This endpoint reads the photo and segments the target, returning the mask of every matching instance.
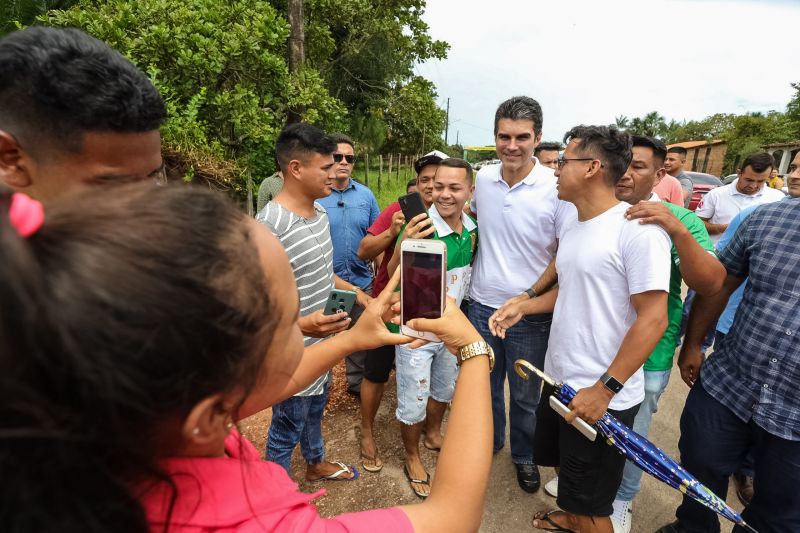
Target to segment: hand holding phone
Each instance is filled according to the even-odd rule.
[[[432,219],[425,213],[418,215],[411,219],[404,229],[403,240],[408,239],[423,239],[430,238],[435,231]]]
[[[594,428],[581,418],[575,418],[572,424],[576,429],[582,433],[585,437],[591,441],[595,441],[597,436],[597,432]],[[549,405],[554,410],[563,418],[572,411],[556,398],[553,396],[549,396]]]
[[[408,225],[411,225],[415,218],[418,223],[426,217],[427,217],[427,210],[422,199],[422,197],[417,191],[400,197],[398,199],[403,215]],[[406,233],[406,238],[424,238],[420,236],[411,237]],[[434,232],[432,231],[424,236],[426,237],[430,235]],[[406,231],[407,233],[410,226],[406,226]],[[419,216],[424,214],[425,217]]]
[[[325,315],[322,310],[318,310],[302,317],[298,318],[298,324],[304,336],[319,338],[323,338],[347,329],[351,322],[351,318],[345,313],[338,313],[331,315]]]
[[[440,340],[434,333],[417,331],[406,325],[409,320],[420,318],[433,319],[441,317],[444,311],[445,299],[446,246],[442,241],[420,240],[404,240],[401,245],[401,332],[406,335],[433,341]]]
[[[356,300],[356,292],[347,290],[332,289],[324,310],[324,315],[333,315],[340,312],[350,314]]]

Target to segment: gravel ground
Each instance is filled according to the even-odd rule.
[[[385,466],[379,474],[362,471],[359,479],[353,482],[326,482],[308,483],[304,481],[304,466],[298,448],[293,458],[293,478],[298,481],[301,492],[315,492],[324,488],[328,494],[316,501],[320,513],[325,516],[374,508],[413,503],[420,501],[411,491],[402,471],[403,453],[398,421],[393,417],[396,400],[394,380],[392,375],[376,421],[376,438]],[[494,459],[481,532],[533,531],[529,521],[534,511],[555,507],[555,501],[541,490],[532,496],[518,488],[507,445]],[[359,401],[345,392],[344,367],[341,363],[335,370],[330,403],[322,423],[328,459],[359,465]],[[664,524],[674,520],[674,511],[680,501],[680,493],[645,475],[642,490],[635,501],[633,532],[651,533]],[[673,456],[677,458],[678,420],[688,391],[675,367],[668,389],[662,397],[659,411],[654,417],[651,432],[652,440]],[[270,409],[242,421],[240,426],[244,434],[263,452],[265,446],[267,429],[271,418]],[[437,454],[421,447],[423,461],[434,476]],[[730,490],[728,502],[740,511],[742,507]],[[553,476],[552,469],[541,470],[543,484]],[[730,533],[731,527],[723,522],[722,533]],[[469,477],[469,469],[465,464],[464,477],[466,482]]]

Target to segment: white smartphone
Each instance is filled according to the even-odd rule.
[[[581,418],[577,418],[573,421],[572,425],[588,439],[591,441],[595,441],[597,436],[597,432],[594,428]],[[549,400],[550,407],[556,411],[562,418],[572,411],[556,398],[550,395]]]
[[[412,330],[405,323],[414,318],[438,318],[442,316],[446,302],[446,246],[443,242],[429,239],[407,239],[401,243],[401,332],[406,335],[433,341],[440,340],[434,334]]]

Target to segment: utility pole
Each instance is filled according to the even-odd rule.
[[[459,139],[459,135],[460,131],[458,130],[457,129],[457,134],[456,145],[460,145]]]
[[[450,98],[448,97],[447,99],[446,116],[445,140],[445,145],[448,145],[449,120],[449,118]]]

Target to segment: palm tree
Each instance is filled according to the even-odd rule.
[[[616,117],[615,118],[615,123],[617,127],[624,130],[625,129],[630,125],[630,121],[628,117],[624,115],[620,115]]]

